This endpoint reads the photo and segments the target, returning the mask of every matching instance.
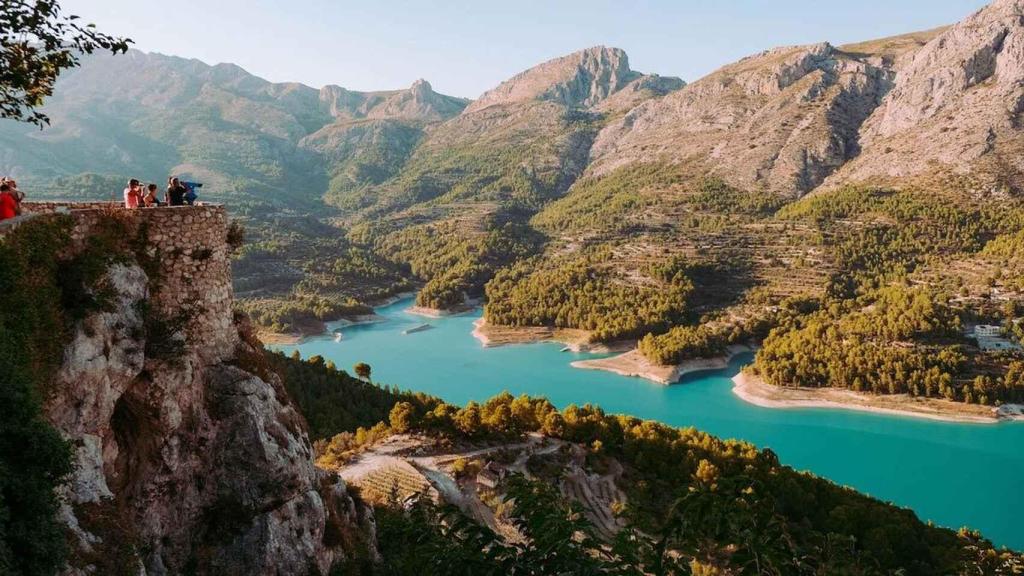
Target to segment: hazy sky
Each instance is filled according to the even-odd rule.
[[[682,77],[689,82],[728,62],[773,46],[828,41],[839,44],[930,28],[957,21],[985,4],[984,0],[867,0],[827,3],[816,0],[512,0],[501,2],[486,0],[447,1],[349,0],[62,0],[66,12],[80,15],[108,32],[131,37],[139,49],[196,58],[209,63],[231,62],[271,81],[298,81],[316,87],[331,83],[358,90],[389,89],[407,86],[418,78],[426,78],[437,91],[472,98],[511,75],[550,58],[602,43],[625,49],[635,70]]]

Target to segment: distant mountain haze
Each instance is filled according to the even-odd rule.
[[[1011,145],[1020,67],[1020,1],[1001,0],[953,27],[836,48],[829,44],[773,49],[727,66],[681,89],[683,81],[632,71],[626,53],[617,48],[595,47],[546,62],[512,77],[473,101],[436,94],[424,79],[403,90],[358,93],[335,85],[316,89],[293,83],[271,84],[229,63],[210,66],[197,61],[134,51],[123,57],[90,56],[80,69],[64,74],[46,108],[54,123],[43,132],[7,122],[0,123],[0,172],[35,181],[84,173],[127,175],[180,172],[213,181],[212,193],[274,195],[315,201],[332,190],[351,194],[350,187],[383,182],[413,153],[428,125],[478,113],[493,107],[545,102],[622,117],[602,129],[589,153],[588,172],[597,175],[623,165],[656,157],[702,164],[701,170],[728,175],[735,185],[761,187],[792,196],[809,192],[850,161],[828,184],[863,179],[910,176],[928,170],[933,161],[961,172],[980,159],[994,138],[1001,147]],[[945,146],[951,120],[959,126],[955,146]]]
[[[350,122],[372,119],[387,119],[405,123],[434,122],[459,113],[466,101],[436,94],[424,80],[405,90],[361,93],[330,85],[319,90],[295,83],[272,84],[229,64],[210,66],[197,61],[133,51],[124,56],[93,55],[84,59],[82,67],[62,76],[53,97],[45,104],[53,124],[43,132],[10,122],[0,123],[0,172],[35,182],[84,173],[133,175],[149,180],[177,172],[210,181],[209,192],[220,196],[251,195],[264,200],[318,200],[327,184],[317,153],[302,149],[300,142],[324,129],[335,129]]]

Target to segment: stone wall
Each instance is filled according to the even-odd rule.
[[[92,310],[69,330],[60,368],[46,387],[45,418],[72,444],[74,471],[61,491],[61,516],[68,528],[72,554],[64,576],[129,573],[143,576],[284,575],[327,574],[342,558],[375,557],[373,514],[350,497],[342,480],[316,467],[304,421],[281,380],[267,365],[260,345],[245,322],[233,323],[226,211],[217,205],[128,210],[114,203],[66,204],[25,204],[26,214],[16,222],[0,222],[0,233],[31,220],[71,218],[71,239],[59,248],[67,258],[106,246],[129,258],[116,258],[105,271],[106,307]],[[187,329],[187,349],[174,351],[182,357],[166,358],[149,348],[166,344],[166,331],[154,330],[154,308],[168,318],[182,311],[197,310]]]
[[[141,247],[146,255],[156,259],[159,278],[152,282],[149,300],[168,319],[183,314],[190,315],[187,339],[189,345],[204,362],[211,363],[230,358],[237,342],[237,332],[233,326],[233,294],[230,269],[230,248],[227,243],[228,214],[222,205],[202,203],[192,206],[126,209],[118,202],[47,202],[27,203],[23,205],[24,214],[18,218],[0,223],[0,238],[24,222],[36,218],[45,218],[55,214],[66,214],[74,219],[71,244],[67,249],[66,256],[72,257],[87,245],[97,226],[105,219],[115,218],[127,224],[133,238],[146,238],[146,246]]]

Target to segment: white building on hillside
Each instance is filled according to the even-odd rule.
[[[998,325],[977,325],[974,329],[974,336],[977,338],[993,338],[1000,337],[1003,331],[1002,327]]]

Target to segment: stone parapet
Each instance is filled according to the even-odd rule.
[[[146,245],[135,247],[156,261],[156,278],[152,279],[149,300],[167,318],[183,313],[191,313],[187,331],[188,346],[205,362],[217,362],[231,357],[238,339],[233,323],[233,295],[230,267],[230,248],[227,243],[228,218],[224,206],[216,204],[200,204],[192,206],[126,209],[120,203],[104,202],[42,202],[23,204],[24,214],[17,218],[0,223],[0,239],[25,221],[64,213],[75,220],[66,254],[69,259],[86,247],[104,219],[114,218],[126,224],[132,238],[144,238]]]

